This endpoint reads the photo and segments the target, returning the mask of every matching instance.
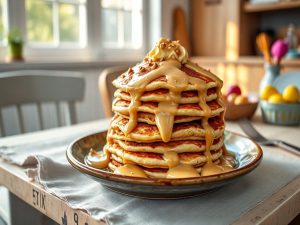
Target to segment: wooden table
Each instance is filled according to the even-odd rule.
[[[79,224],[84,225],[105,224],[105,222],[95,220],[86,213],[80,210],[76,210],[69,207],[66,202],[49,193],[36,183],[28,180],[23,168],[0,160],[0,183],[7,187],[9,191],[43,214],[60,224]],[[243,224],[287,224],[300,213],[300,176],[289,183],[280,190],[267,199],[256,206],[249,211],[245,213],[232,224],[236,225]],[[24,138],[37,140],[41,137],[56,135],[58,134],[63,135],[69,131],[75,129],[79,131],[94,129],[98,127],[108,127],[108,120],[101,120],[63,128],[60,128],[44,131],[28,134],[19,135],[12,137],[8,137],[0,139],[0,146],[6,145],[10,143],[21,143]],[[271,135],[282,134],[281,139],[295,144],[300,146],[300,131],[299,127],[295,128],[270,126],[262,124],[259,119],[255,119],[255,125],[266,134]],[[236,123],[227,123],[227,129],[233,131],[241,133],[240,129]],[[27,216],[28,212],[22,212],[22,215],[18,215],[21,219]],[[65,222],[67,218],[68,223]],[[15,217],[17,215],[11,215]]]

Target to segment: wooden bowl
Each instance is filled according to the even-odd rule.
[[[256,110],[258,105],[258,101],[254,101],[256,102],[251,102],[244,104],[237,105],[229,102],[226,102],[226,106],[225,119],[228,120],[237,120],[243,118],[251,118],[254,114]]]

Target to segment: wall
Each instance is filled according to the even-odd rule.
[[[172,21],[173,15],[173,10],[178,6],[182,7],[183,11],[184,10],[187,22],[188,30],[189,32],[190,30],[190,7],[189,0],[162,0],[162,18],[161,22],[162,30],[162,37],[173,39],[172,33],[173,25]]]

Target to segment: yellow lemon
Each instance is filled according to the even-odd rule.
[[[234,103],[235,99],[239,96],[235,93],[232,93],[227,96],[227,101],[230,103]]]
[[[237,96],[234,100],[234,104],[238,105],[245,104],[249,103],[247,96],[244,96],[241,95]]]
[[[299,91],[297,87],[292,85],[288,85],[290,86],[287,86],[284,90],[282,95],[284,100],[291,103],[295,103],[299,101],[300,95]]]
[[[268,98],[268,102],[278,104],[283,103],[285,102],[283,98],[280,94],[274,94],[272,95]]]
[[[278,94],[278,92],[276,88],[270,85],[266,85],[262,90],[260,94],[260,98],[264,100],[268,100],[270,96],[275,95],[273,94]]]

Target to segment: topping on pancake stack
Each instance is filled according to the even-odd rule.
[[[224,106],[220,90],[223,82],[215,75],[188,60],[188,54],[184,47],[180,45],[178,41],[172,41],[162,38],[141,62],[118,77],[112,84],[117,88],[112,108],[115,114],[108,131],[107,142],[105,149],[105,159],[109,158],[108,167],[117,174],[143,177],[176,178],[195,177],[220,173],[232,169],[232,165],[226,161],[224,143]]]

